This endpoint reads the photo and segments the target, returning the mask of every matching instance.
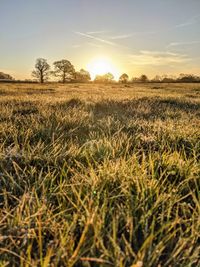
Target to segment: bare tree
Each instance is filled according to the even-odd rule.
[[[44,83],[48,78],[50,74],[50,66],[47,62],[47,60],[42,58],[39,58],[36,60],[35,69],[32,73],[32,76],[36,78],[41,82],[39,83]]]
[[[74,67],[71,63],[70,61],[66,60],[62,59],[64,60],[57,61],[53,63],[54,67],[54,74],[55,76],[60,78],[63,83],[64,83],[68,80],[72,80],[73,79],[75,75],[75,71]]]
[[[127,83],[129,78],[129,76],[125,73],[123,74],[119,77],[119,82],[123,83]]]

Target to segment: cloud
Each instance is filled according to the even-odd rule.
[[[161,66],[171,64],[177,64],[184,63],[190,60],[186,55],[175,53],[170,52],[166,51],[162,52],[163,51],[151,51],[143,50],[138,54],[133,54],[129,55],[129,62],[130,64],[139,65],[148,65]]]
[[[133,34],[122,34],[124,35],[119,35],[110,37],[110,39],[114,40],[125,39],[129,38],[133,36]]]
[[[175,28],[180,28],[193,25],[199,22],[200,20],[200,15],[198,15],[194,16],[193,18],[191,18],[188,20],[182,23],[175,25]]]
[[[75,32],[75,34],[82,36],[86,38],[92,39],[105,44],[113,46],[117,46],[117,44],[108,40],[94,36],[90,34],[79,32]]]
[[[98,34],[107,33],[109,31],[102,30],[100,31],[94,31],[86,32],[86,34],[93,35],[94,34]]]
[[[184,46],[191,45],[200,44],[200,41],[189,41],[187,42],[172,42],[166,47]]]
[[[154,34],[157,32],[153,31],[148,31],[144,32],[135,32],[126,34],[118,35],[110,37],[110,39],[115,40],[121,39],[125,39],[129,38],[133,36],[140,35],[145,35]]]

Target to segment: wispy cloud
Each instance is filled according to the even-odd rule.
[[[123,35],[118,35],[110,37],[110,39],[114,40],[125,39],[129,38],[133,36],[133,34],[121,34]]]
[[[189,19],[182,23],[175,25],[175,28],[180,28],[196,24],[196,23],[200,22],[200,15],[197,15]]]
[[[106,33],[109,31],[102,30],[100,31],[91,31],[85,33],[87,34],[92,35],[95,34],[93,35],[97,34],[101,34]]]
[[[199,41],[197,40],[198,41],[194,41],[182,42],[172,42],[166,47],[184,46],[192,45],[199,44],[200,44],[200,39]]]
[[[141,35],[148,35],[157,33],[154,31],[147,31],[145,32],[136,32],[124,34],[114,36],[110,37],[110,39],[115,40],[122,39],[126,39],[134,36]]]
[[[117,46],[117,44],[108,40],[94,36],[90,34],[79,32],[75,32],[75,34],[82,36],[86,38],[92,39],[105,44],[113,46]]]
[[[126,39],[136,35],[144,35],[153,34],[157,33],[155,31],[141,32],[136,32],[123,34],[111,36],[107,36],[106,38],[101,37],[98,35],[108,33],[108,31],[105,31],[101,30],[103,31],[99,31],[83,32],[75,31],[74,33],[85,38],[91,39],[99,43],[100,43],[112,46],[119,47],[128,48],[128,47],[123,45],[116,42],[114,41]],[[95,43],[92,43],[92,47],[93,46],[99,47],[99,45]]]
[[[161,66],[169,64],[177,64],[184,63],[190,60],[186,55],[177,53],[173,53],[168,51],[161,52],[163,51],[151,51],[143,50],[138,53],[140,54],[133,54],[129,55],[129,63],[135,65],[148,65]]]

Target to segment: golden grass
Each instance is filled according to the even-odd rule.
[[[200,164],[200,84],[137,84],[131,85],[63,84],[12,84],[0,83],[0,266],[117,266],[121,267],[142,266],[154,267],[183,266],[200,266]]]

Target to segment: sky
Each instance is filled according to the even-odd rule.
[[[180,73],[191,73],[200,75],[200,0],[0,0],[0,71],[11,74],[17,79],[30,79],[36,58],[46,58],[51,65],[55,60],[69,59],[78,71],[81,67],[87,69],[88,65],[97,58],[106,58],[119,73],[127,73],[131,78],[144,74],[150,77],[163,74],[176,75]]]

